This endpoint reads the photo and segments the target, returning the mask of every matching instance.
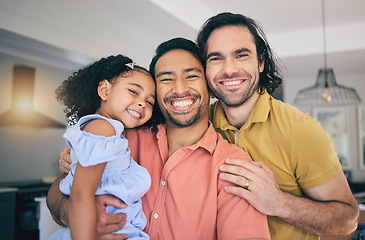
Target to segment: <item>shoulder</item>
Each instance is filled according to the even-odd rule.
[[[129,140],[135,139],[146,140],[151,138],[155,138],[155,136],[159,133],[157,132],[153,132],[149,129],[141,128],[134,128],[132,129],[125,129],[124,134],[125,137]]]
[[[309,115],[308,113],[304,113],[295,107],[287,103],[285,103],[279,100],[272,98],[270,102],[270,118],[275,120],[279,125],[281,122],[281,125],[293,128],[301,126],[315,125],[317,124],[317,120]]]
[[[308,114],[304,113],[292,105],[289,104],[281,101],[274,98],[270,98],[270,111],[276,114],[277,115],[287,116],[291,116],[291,118],[297,118],[295,119],[302,118],[303,118]]]
[[[86,132],[96,135],[104,136],[107,137],[116,135],[116,133],[115,129],[111,123],[103,119],[95,119],[91,120],[87,123],[86,124],[83,130]]]
[[[287,139],[287,143],[293,146],[304,141],[308,138],[308,143],[316,141],[315,136],[321,137],[321,140],[323,137],[327,138],[326,134],[324,130],[316,119],[312,117],[307,113],[304,113],[295,107],[289,104],[280,101],[272,98],[271,102],[269,118],[269,122],[268,126],[270,126],[272,131],[276,131],[279,135],[274,136],[283,136],[282,140],[283,139]]]
[[[217,134],[217,143],[216,148],[214,152],[214,156],[220,158],[224,159],[231,158],[246,159],[244,160],[252,161],[252,160],[248,153],[241,148],[236,145],[232,143],[230,143],[225,139],[218,133]]]

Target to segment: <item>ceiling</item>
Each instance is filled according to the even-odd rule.
[[[285,80],[293,79],[314,82],[318,69],[324,65],[323,51],[324,53],[321,0],[296,1],[290,0],[180,0],[65,0],[60,1],[50,0],[0,0],[0,51],[27,58],[31,58],[52,65],[72,70],[105,56],[122,53],[132,58],[139,64],[147,67],[157,45],[162,42],[171,38],[180,36],[195,40],[198,30],[205,20],[220,12],[227,11],[244,14],[260,22],[274,50],[285,66]],[[365,76],[365,0],[325,0],[325,10],[327,65],[334,68],[337,79],[351,75]]]

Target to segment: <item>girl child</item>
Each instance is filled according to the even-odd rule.
[[[157,126],[151,118],[155,102],[155,82],[146,69],[134,64],[130,58],[120,55],[102,59],[83,69],[76,72],[66,80],[56,91],[57,99],[66,105],[65,112],[67,117],[74,125],[68,127],[64,137],[71,150],[71,170],[67,176],[60,184],[60,190],[65,194],[70,196],[70,205],[69,228],[62,227],[50,239],[96,239],[96,220],[95,195],[108,194],[118,197],[129,206],[122,210],[107,206],[106,212],[124,212],[127,216],[127,224],[117,233],[127,233],[129,238],[142,239],[149,239],[148,235],[142,231],[146,225],[146,218],[142,210],[141,197],[150,189],[151,179],[146,169],[140,166],[132,159],[126,138],[122,134],[125,128],[132,128],[140,126],[156,128]]]

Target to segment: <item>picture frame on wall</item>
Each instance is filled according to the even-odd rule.
[[[349,144],[350,137],[349,139],[349,111],[344,107],[328,107],[326,108],[313,108],[313,116],[319,122],[326,132],[328,132],[333,143],[334,148],[341,163],[343,170],[350,170],[351,166]]]
[[[359,105],[358,108],[358,126],[359,132],[358,130],[359,140],[359,160],[360,168],[361,170],[365,170],[365,105]]]

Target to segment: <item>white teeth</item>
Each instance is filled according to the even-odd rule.
[[[137,112],[133,110],[129,109],[127,109],[127,112],[131,113],[130,114],[139,118],[141,118],[141,115]]]
[[[237,80],[235,81],[227,81],[223,82],[223,85],[228,86],[237,85],[242,81]]]
[[[186,100],[182,101],[173,101],[171,102],[172,106],[176,107],[180,107],[180,108],[189,106],[193,104],[193,100]]]

